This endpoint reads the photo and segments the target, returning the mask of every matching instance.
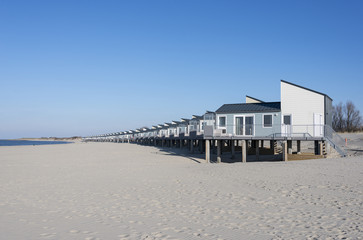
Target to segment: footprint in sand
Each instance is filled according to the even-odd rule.
[[[43,233],[39,235],[41,236],[39,237],[44,238],[54,238],[56,235],[56,233]]]

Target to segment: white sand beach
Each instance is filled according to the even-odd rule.
[[[101,143],[74,143],[76,144],[32,146],[0,147],[0,239],[363,239],[363,155],[346,158],[282,162],[262,162],[209,164],[195,162],[192,157],[176,155],[156,148],[131,144]]]

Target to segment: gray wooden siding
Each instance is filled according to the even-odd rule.
[[[224,114],[217,114],[217,120],[219,116],[226,116],[226,134],[230,134],[234,135],[235,133],[235,122],[234,118],[237,116],[254,116],[254,136],[266,136],[270,135],[274,133],[281,133],[281,113],[279,112],[268,112],[264,113],[246,113]],[[265,115],[266,114],[271,114],[272,116],[272,127],[270,128],[264,128],[263,125],[263,115]],[[217,128],[221,129],[221,128],[217,126]]]

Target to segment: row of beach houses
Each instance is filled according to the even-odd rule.
[[[188,147],[191,152],[196,148],[205,153],[206,160],[210,162],[210,149],[216,149],[216,157],[218,162],[223,149],[229,147],[233,157],[237,148],[242,154],[242,161],[246,161],[249,148],[253,148],[258,160],[260,151],[269,140],[270,155],[278,153],[277,149],[280,148],[281,160],[287,160],[288,154],[292,154],[292,144],[296,142],[297,153],[300,153],[301,141],[313,141],[316,155],[326,154],[326,148],[330,147],[344,157],[345,152],[342,146],[344,141],[332,128],[332,99],[326,94],[285,81],[281,79],[281,100],[276,102],[266,102],[247,95],[245,103],[225,104],[214,111],[208,111],[202,115],[194,115],[190,118],[184,118],[150,127],[86,137],[83,141],[92,141],[130,143],[136,143],[160,146]]]

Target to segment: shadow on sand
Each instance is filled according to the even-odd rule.
[[[166,155],[175,156],[182,156],[188,159],[197,163],[206,163],[205,157],[205,153],[201,153],[198,151],[194,151],[196,152],[192,153],[187,149],[184,148],[180,149],[181,148],[155,147],[158,148],[160,152]],[[274,155],[260,155],[258,160],[257,158],[256,160],[256,155],[252,154],[254,155],[248,155],[247,158],[247,162],[271,162],[282,161],[282,154]],[[232,154],[229,152],[223,152],[221,156],[221,162],[224,163],[235,163],[242,162],[242,153],[240,152],[236,152],[234,158],[232,158]],[[217,163],[217,155],[215,154],[211,151],[211,156],[210,154],[211,162],[212,163]]]

